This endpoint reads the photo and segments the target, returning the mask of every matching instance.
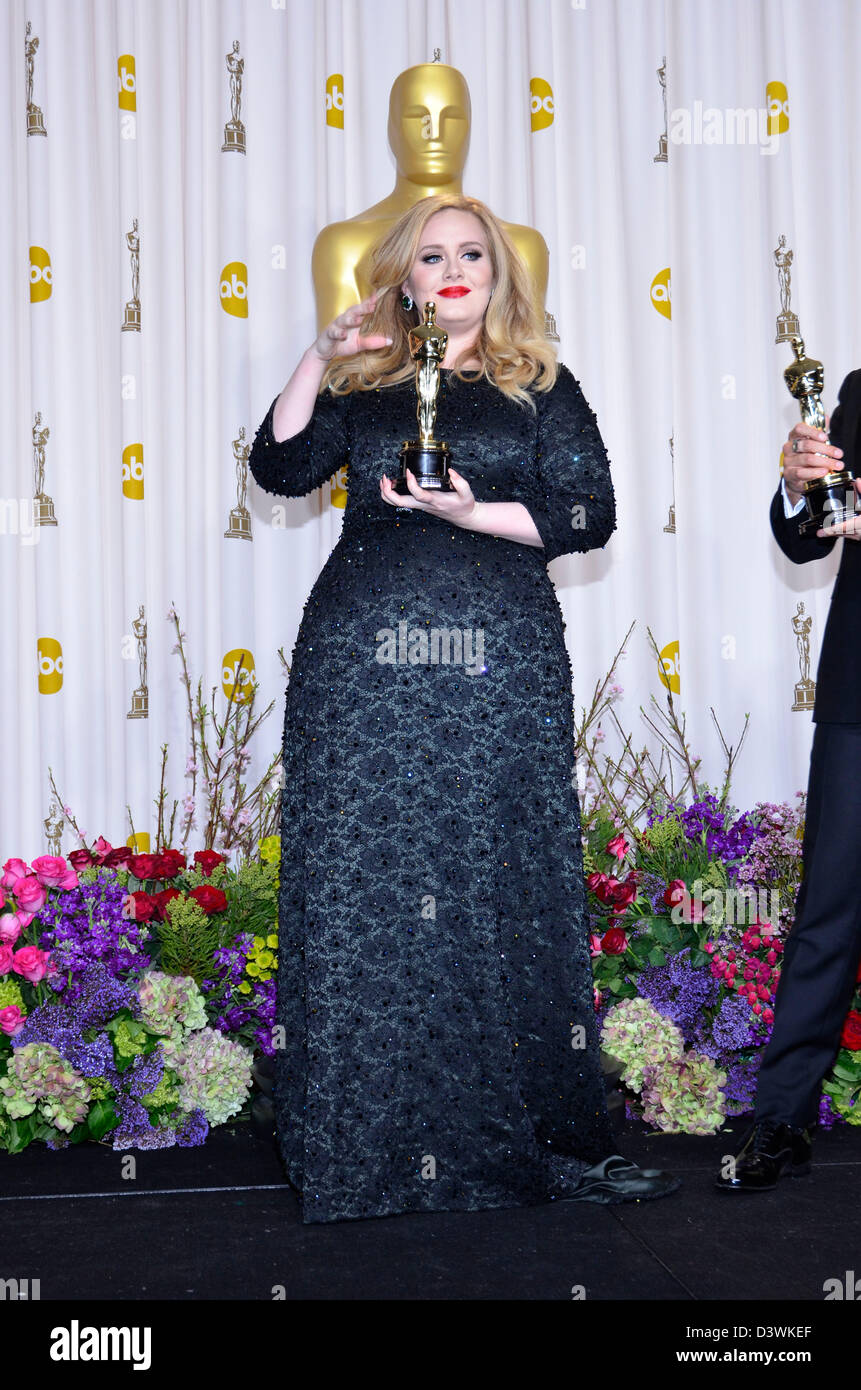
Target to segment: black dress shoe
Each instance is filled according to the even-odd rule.
[[[754,1124],[735,1160],[733,1173],[727,1176],[722,1172],[716,1180],[716,1186],[722,1191],[765,1191],[773,1189],[781,1177],[788,1173],[792,1176],[799,1176],[810,1172],[812,1146],[810,1133],[807,1129],[773,1121],[759,1121]]]
[[[610,1204],[659,1198],[676,1191],[681,1185],[680,1179],[660,1170],[642,1169],[620,1155],[612,1155],[584,1172],[578,1186],[566,1200]]]

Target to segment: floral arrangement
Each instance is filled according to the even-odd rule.
[[[117,1149],[203,1144],[210,1127],[246,1115],[255,1053],[272,1054],[275,1001],[278,838],[270,836],[259,845],[260,859],[232,871],[223,856],[210,849],[196,852],[189,866],[184,853],[168,848],[149,856],[100,840],[69,855],[6,860],[0,880],[0,1148],[16,1153],[37,1139],[56,1149],[87,1139],[109,1142]]]
[[[742,815],[730,803],[731,772],[745,735],[732,749],[717,725],[727,760],[721,791],[713,792],[699,779],[699,761],[692,756],[669,692],[664,710],[641,711],[662,748],[658,762],[647,747],[638,752],[616,716],[614,707],[622,691],[614,673],[625,644],[577,725],[578,762],[587,769],[581,804],[596,1007],[604,1050],[621,1062],[630,1111],[665,1132],[714,1133],[728,1118],[752,1110],[759,1064],[771,1031],[782,956],[800,882],[805,797],[798,792],[795,805],[762,803]],[[854,1109],[861,1089],[861,994],[857,994],[843,1033],[841,1050],[824,1087],[818,1122],[825,1128],[843,1120],[861,1122]],[[616,756],[602,749],[605,722],[619,735]]]

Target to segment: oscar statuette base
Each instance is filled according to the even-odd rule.
[[[819,530],[835,526],[855,516],[858,499],[853,483],[853,475],[844,469],[838,472],[832,472],[806,486],[804,493],[808,516],[799,526],[799,535],[814,535]]]
[[[405,441],[399,453],[400,463],[400,473],[393,485],[395,492],[401,495],[410,495],[406,477],[406,468],[409,467],[415,478],[417,485],[421,488],[450,492],[455,491],[446,474],[452,458],[447,443],[432,440],[425,443]]]

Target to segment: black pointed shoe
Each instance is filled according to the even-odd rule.
[[[661,1170],[642,1169],[619,1154],[608,1157],[584,1172],[577,1187],[566,1200],[585,1201],[607,1204],[654,1199],[669,1195],[681,1186],[681,1180]]]
[[[810,1172],[812,1147],[810,1130],[774,1121],[759,1121],[754,1124],[734,1161],[731,1173],[725,1174],[723,1168],[715,1183],[719,1190],[755,1192],[772,1190],[783,1175],[800,1176]]]

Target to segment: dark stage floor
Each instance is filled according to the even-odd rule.
[[[58,1154],[36,1145],[20,1156],[0,1155],[0,1217],[5,1255],[0,1278],[39,1279],[41,1300],[271,1300],[279,1295],[289,1300],[567,1300],[578,1286],[587,1300],[667,1300],[694,1301],[823,1301],[826,1282],[861,1268],[861,1128],[843,1128],[816,1137],[814,1171],[808,1178],[782,1181],[774,1192],[753,1197],[717,1192],[711,1182],[721,1157],[735,1150],[744,1122],[711,1138],[653,1135],[632,1124],[620,1131],[619,1148],[642,1165],[668,1168],[683,1177],[681,1192],[660,1201],[609,1208],[562,1202],[536,1208],[398,1216],[360,1222],[302,1226],[295,1197],[283,1179],[274,1144],[244,1124],[216,1129],[204,1148],[136,1153],[136,1177],[122,1178],[123,1157],[106,1146],[84,1145]]]

